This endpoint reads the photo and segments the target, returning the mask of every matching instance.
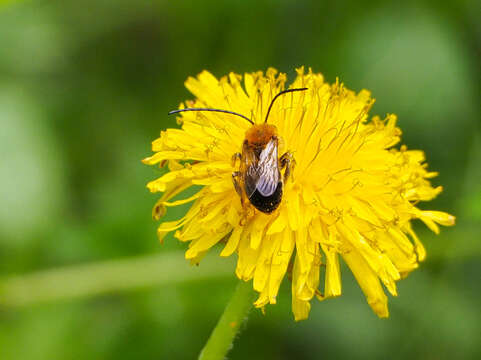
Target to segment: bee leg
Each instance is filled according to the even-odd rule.
[[[241,200],[241,204],[243,208],[244,206],[244,193],[242,190],[241,185],[239,180],[241,175],[241,171],[234,171],[232,174],[232,178],[234,186],[235,189]],[[237,160],[241,161],[242,157],[241,153],[238,152],[233,154],[232,159],[232,167],[235,167],[236,165]]]
[[[237,160],[241,161],[241,155],[242,157],[241,153],[237,152],[238,153],[234,153],[231,160],[232,162],[232,167],[235,167],[236,163]]]
[[[248,205],[245,199],[245,193],[243,192],[238,178],[239,178],[241,174],[240,171],[236,171],[232,173],[232,176],[234,187],[240,198],[241,205],[243,209],[242,216],[240,217],[239,224],[240,226],[244,226],[246,224],[248,216]]]
[[[232,178],[234,186],[235,189],[241,200],[241,203],[243,207],[244,199],[244,195],[243,193],[239,182],[238,179],[240,176],[240,172],[238,171],[236,171],[232,173]]]
[[[284,176],[284,184],[290,178],[296,164],[296,162],[291,152],[286,152],[281,156],[279,160],[281,169],[285,167]]]

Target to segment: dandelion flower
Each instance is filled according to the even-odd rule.
[[[411,226],[412,219],[419,219],[437,234],[439,225],[452,226],[456,218],[444,212],[420,210],[417,206],[419,202],[433,200],[442,190],[442,186],[432,187],[429,180],[438,174],[427,170],[423,151],[393,147],[400,142],[401,131],[396,125],[396,116],[389,113],[384,120],[377,116],[368,119],[368,113],[374,101],[366,89],[356,94],[337,81],[331,85],[325,82],[322,75],[300,68],[294,81],[288,88],[307,88],[307,90],[286,94],[275,101],[267,123],[276,127],[279,137],[279,154],[289,150],[296,165],[284,186],[281,202],[271,214],[259,211],[248,202],[243,206],[233,184],[232,173],[240,169],[232,163],[232,155],[241,151],[246,132],[253,126],[239,117],[217,112],[182,112],[177,119],[182,129],[166,129],[152,144],[153,155],[143,160],[147,165],[168,164],[168,172],[147,184],[149,191],[163,193],[153,209],[153,218],[159,221],[168,207],[194,202],[185,216],[176,221],[160,223],[157,234],[161,240],[168,232],[175,231],[176,239],[190,243],[184,257],[197,264],[206,252],[219,242],[224,246],[220,254],[224,257],[237,253],[236,276],[245,281],[253,280],[253,287],[259,294],[254,306],[261,308],[268,304],[275,304],[280,284],[288,271],[292,275],[292,310],[297,321],[308,318],[312,297],[323,299],[340,296],[342,292],[340,262],[344,261],[351,270],[373,311],[380,317],[388,317],[387,297],[384,288],[392,295],[397,296],[396,282],[416,268],[425,257],[425,249]],[[260,72],[237,75],[232,73],[220,79],[205,71],[184,83],[196,99],[182,104],[180,108],[188,107],[224,109],[242,114],[257,124],[262,123],[272,98],[286,87],[286,75],[269,68],[266,73]],[[190,197],[182,197],[183,191],[195,185],[201,189]]]

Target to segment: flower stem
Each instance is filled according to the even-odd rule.
[[[252,288],[252,284],[240,280],[233,296],[227,305],[222,315],[199,356],[199,360],[219,360],[224,359],[227,353],[232,347],[233,341],[235,336],[239,330],[241,324],[247,317],[253,303],[255,294]]]

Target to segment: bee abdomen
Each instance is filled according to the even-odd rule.
[[[275,190],[272,194],[268,196],[264,196],[256,189],[253,194],[249,198],[249,200],[255,208],[256,207],[260,211],[266,213],[270,213],[274,211],[279,205],[281,201],[283,189],[282,188],[282,182],[279,181]]]

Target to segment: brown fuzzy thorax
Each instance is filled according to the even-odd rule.
[[[246,132],[245,138],[250,146],[260,147],[264,147],[272,138],[272,137],[277,135],[277,128],[273,125],[262,123],[264,124],[257,124],[248,129]]]

